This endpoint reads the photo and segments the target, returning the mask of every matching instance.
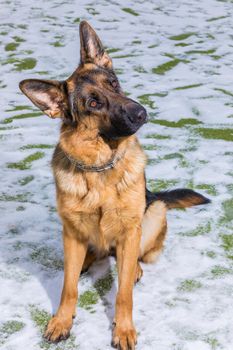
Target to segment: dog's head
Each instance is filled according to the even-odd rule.
[[[114,139],[134,134],[147,120],[147,114],[145,109],[140,104],[125,96],[121,88],[118,80],[112,66],[112,60],[104,49],[102,43],[93,29],[87,22],[83,21],[80,25],[80,40],[81,58],[79,66],[71,76],[65,81],[29,79],[20,82],[20,88],[25,95],[38,107],[51,118],[61,117],[65,123],[75,126],[88,120],[94,122],[95,127],[98,129],[98,133],[110,139]]]

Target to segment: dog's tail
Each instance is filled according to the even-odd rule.
[[[169,209],[178,208],[184,208],[194,206],[196,205],[207,204],[211,202],[210,199],[207,198],[201,194],[189,189],[177,189],[168,191],[156,192],[151,192],[146,189],[146,196],[147,208],[152,202],[160,200],[165,203],[167,208]]]

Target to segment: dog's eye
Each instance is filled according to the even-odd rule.
[[[111,84],[113,88],[117,88],[118,84],[117,80],[113,80],[111,83]]]
[[[92,108],[96,108],[98,104],[96,100],[95,99],[91,99],[89,102],[89,106]]]

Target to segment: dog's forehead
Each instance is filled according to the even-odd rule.
[[[78,91],[96,86],[97,86],[101,87],[103,83],[116,78],[116,76],[113,70],[108,69],[97,66],[93,64],[87,64],[77,69],[67,81],[68,87],[70,92],[74,92],[78,90]]]

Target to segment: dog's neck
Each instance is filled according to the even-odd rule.
[[[71,127],[73,126],[62,125],[61,129],[60,140],[59,144],[65,154],[72,159],[87,166],[101,166],[108,163],[114,158],[115,154],[117,158],[118,157],[123,156],[123,152],[127,144],[135,138],[134,136],[123,138],[116,140],[109,140],[99,135],[99,131],[96,127],[90,128],[86,128],[85,125],[81,125],[76,128]]]

